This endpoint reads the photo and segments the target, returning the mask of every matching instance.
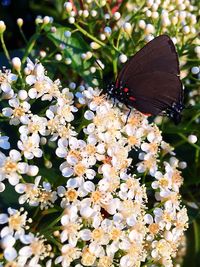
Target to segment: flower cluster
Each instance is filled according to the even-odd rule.
[[[18,140],[12,140],[12,147],[8,142],[8,137],[3,137],[1,146],[10,150],[0,154],[0,171],[1,191],[5,190],[8,183],[14,187],[16,194],[20,195],[18,201],[19,205],[27,204],[35,211],[32,218],[28,220],[28,212],[22,209],[18,210],[9,208],[7,213],[0,214],[0,223],[3,227],[0,233],[5,263],[15,266],[47,266],[59,264],[64,267],[71,266],[96,266],[100,267],[123,266],[132,267],[151,262],[155,266],[173,266],[173,260],[181,243],[188,220],[186,208],[181,204],[181,197],[179,191],[183,181],[180,170],[181,165],[172,149],[163,139],[159,128],[153,123],[149,123],[147,117],[133,109],[127,121],[128,110],[122,106],[116,106],[102,94],[100,89],[83,84],[78,87],[74,84],[63,88],[60,80],[53,81],[49,76],[40,62],[34,63],[28,58],[25,74],[26,90],[21,90],[16,93],[13,89],[13,79],[8,79],[8,75],[19,79],[9,71],[0,73],[6,84],[7,91],[2,89],[5,104],[1,111],[6,121],[14,131],[9,134],[11,140],[15,131]],[[33,108],[36,102],[38,109]]]

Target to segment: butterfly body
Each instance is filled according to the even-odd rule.
[[[183,91],[182,84],[179,77],[179,67],[178,58],[174,44],[167,35],[162,35],[158,37],[149,42],[149,43],[133,56],[132,56],[122,69],[118,76],[116,81],[107,87],[107,94],[125,104],[129,108],[134,108],[145,114],[152,115],[166,114],[168,116],[173,119],[176,124],[180,122],[181,118],[181,112],[183,108]]]

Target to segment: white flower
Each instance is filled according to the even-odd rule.
[[[26,77],[26,81],[28,85],[33,86],[29,89],[28,94],[31,99],[42,97],[42,100],[47,100],[51,101],[53,97],[60,94],[59,88],[60,84],[60,83],[59,79],[54,82],[47,76],[45,74],[45,70],[42,64],[38,63],[34,64],[30,59],[27,59],[27,72],[28,76]]]
[[[16,185],[21,177],[21,174],[25,174],[28,170],[28,164],[23,162],[18,162],[21,161],[21,155],[19,151],[12,149],[14,150],[10,150],[9,155],[7,158],[3,153],[1,154],[0,155],[0,180],[3,181],[4,179],[8,179],[9,183],[12,185]]]
[[[24,235],[25,239],[22,236],[21,241],[25,240],[25,244],[29,244],[29,245],[22,247],[19,251],[19,258],[22,258],[24,262],[24,265],[26,265],[26,261],[28,266],[37,266],[38,262],[41,260],[43,260],[50,255],[51,247],[50,245],[44,243],[47,241],[42,237],[38,236],[34,236],[34,235],[30,233],[26,238]]]
[[[26,125],[23,125],[19,127],[19,130],[20,134],[25,135],[23,134],[28,135],[34,133],[40,133],[42,135],[46,135],[46,133],[47,119],[43,117],[39,117],[38,115],[32,115]]]
[[[25,158],[29,159],[33,159],[35,157],[39,158],[42,157],[43,152],[42,151],[39,147],[40,138],[38,134],[34,133],[30,136],[28,136],[25,134],[21,135],[20,137],[21,141],[19,140],[17,144],[19,149],[21,150],[25,157]]]
[[[0,224],[8,224],[8,226],[3,227],[0,234],[2,238],[8,236],[8,235],[12,235],[19,236],[24,234],[24,232],[26,225],[29,220],[27,218],[27,212],[23,212],[23,209],[19,210],[19,211],[14,209],[8,208],[8,214],[0,214]]]
[[[61,252],[61,256],[58,256],[55,261],[55,265],[56,264],[60,263],[62,267],[70,267],[72,262],[75,260],[80,258],[81,254],[82,254],[80,249],[71,245],[72,244],[67,244],[63,246],[62,245]]]
[[[18,76],[12,73],[10,72],[12,71],[7,70],[4,72],[0,71],[0,88],[4,93],[8,93],[12,91],[13,91],[12,86],[11,88],[12,83],[16,81]]]
[[[51,190],[51,185],[48,183],[43,182],[43,187],[39,185],[41,178],[41,176],[37,176],[35,179],[35,183],[34,184],[30,183],[20,183],[15,186],[16,193],[23,194],[23,195],[19,197],[19,204],[23,205],[26,201],[31,206],[40,206],[41,209],[47,209],[48,207],[52,207],[57,198],[57,194],[56,192]]]
[[[9,100],[9,105],[13,108],[3,108],[2,112],[4,116],[9,117],[10,117],[10,124],[17,125],[21,122],[21,123],[25,124],[28,122],[29,112],[30,114],[29,108],[30,110],[30,105],[27,101],[21,102],[16,98],[14,98]]]

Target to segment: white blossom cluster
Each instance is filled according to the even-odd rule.
[[[106,99],[97,88],[93,88],[87,85],[76,88],[75,84],[69,86],[74,89],[62,88],[60,80],[51,81],[41,63],[28,60],[25,70],[25,88],[17,91],[13,83],[19,78],[7,70],[0,74],[1,96],[4,100],[4,106],[1,111],[6,123],[14,130],[8,136],[0,136],[0,146],[3,150],[0,154],[0,186],[2,193],[10,183],[19,195],[18,204],[22,206],[27,203],[34,210],[32,219],[28,219],[28,212],[20,209],[9,208],[7,213],[0,213],[0,223],[2,227],[0,234],[5,266],[54,266],[59,263],[62,267],[72,266],[96,266],[100,267],[123,266],[132,267],[151,262],[153,266],[173,266],[173,259],[176,255],[187,225],[188,220],[186,208],[182,205],[179,190],[183,182],[179,168],[180,164],[171,147],[162,138],[161,132],[155,124],[150,124],[146,116],[133,109],[126,124],[128,111],[118,107],[114,107],[112,101]],[[57,216],[52,222],[51,212],[56,212]],[[45,169],[49,171],[46,177],[41,170]],[[18,139],[14,144],[14,132]],[[35,104],[43,108],[34,109]]]

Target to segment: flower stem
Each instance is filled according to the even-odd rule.
[[[22,30],[20,26],[19,29],[19,30],[25,43],[27,44],[28,42],[25,36],[23,31]]]
[[[11,63],[11,59],[5,44],[3,34],[4,33],[0,34],[0,38],[3,50],[6,57],[10,65]]]
[[[78,30],[84,34],[86,36],[97,43],[102,46],[105,46],[105,44],[96,38],[92,35],[90,34],[79,25],[80,24],[75,23],[74,24]]]
[[[33,46],[34,47],[36,42],[40,35],[39,33],[35,33],[31,38],[29,42],[25,52],[22,60],[22,64],[24,64],[28,56],[31,52],[33,50]]]
[[[200,232],[199,234],[199,229],[198,225],[196,221],[193,221],[194,232],[195,242],[195,252],[198,253],[200,248],[200,243],[199,238]]]

